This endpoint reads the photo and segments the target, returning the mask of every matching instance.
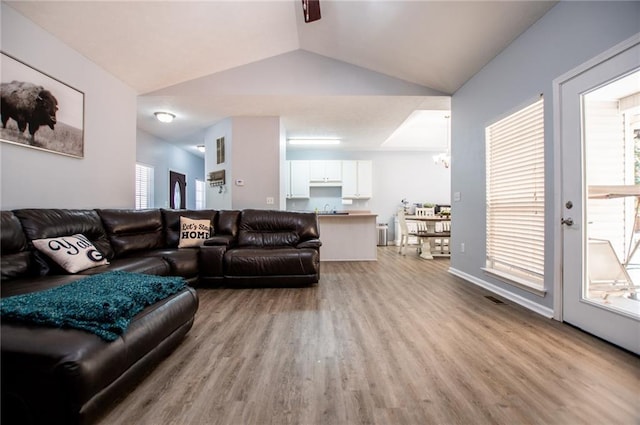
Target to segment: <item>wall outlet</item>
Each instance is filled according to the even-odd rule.
[[[274,203],[274,197],[267,197],[266,200],[267,205],[273,205]]]
[[[461,199],[461,192],[454,192],[453,200],[456,201],[460,201]]]
[[[460,244],[460,252],[463,253],[465,252],[465,243],[463,242],[461,243]]]

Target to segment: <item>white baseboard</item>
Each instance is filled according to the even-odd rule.
[[[504,289],[495,285],[456,269],[450,267],[448,271],[452,274],[483,288],[495,293],[509,300],[541,315],[548,318],[553,318],[553,310]]]

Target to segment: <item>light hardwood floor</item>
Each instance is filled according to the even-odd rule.
[[[395,247],[379,248],[379,262],[321,263],[321,283],[316,287],[283,289],[199,289],[200,305],[195,324],[183,343],[103,419],[99,424],[179,425],[238,424],[559,424],[640,424],[640,359],[569,326],[547,319],[505,300],[499,305],[484,296],[491,294],[448,273],[448,259],[422,260],[410,248],[405,257],[398,255]]]

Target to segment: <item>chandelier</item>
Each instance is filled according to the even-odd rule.
[[[451,162],[450,147],[450,115],[446,115],[444,118],[447,120],[446,123],[446,152],[438,154],[433,156],[434,163],[437,165],[442,165],[446,168],[449,168]]]

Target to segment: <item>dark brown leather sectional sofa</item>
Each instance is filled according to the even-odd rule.
[[[0,294],[3,298],[53,288],[94,274],[117,270],[165,276],[180,276],[193,285],[200,283],[223,285],[278,286],[315,284],[319,279],[319,235],[316,214],[255,210],[233,211],[200,210],[196,211],[159,209],[147,210],[100,209],[94,210],[43,209],[23,209],[0,212],[1,274]],[[109,342],[82,330],[47,328],[42,326],[2,322],[0,326],[2,413],[2,424],[86,424],[94,422],[107,408],[176,347],[191,328],[198,305],[196,290],[189,287],[146,308],[136,316],[125,333],[117,340]],[[108,264],[70,275],[35,249],[31,240],[82,234],[109,260]],[[209,219],[213,229],[213,235],[200,248],[178,248],[181,216],[196,219]]]

